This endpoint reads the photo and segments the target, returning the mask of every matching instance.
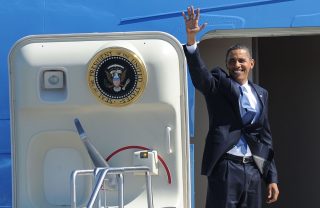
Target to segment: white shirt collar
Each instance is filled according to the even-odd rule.
[[[233,80],[232,80],[236,85],[237,87],[241,87],[240,86],[245,88],[246,90],[247,88],[247,91],[251,90],[251,88],[248,81],[247,81],[243,84],[242,85],[237,82]]]
[[[250,92],[251,88],[248,82],[248,81],[242,85],[240,86],[243,87],[249,92]]]

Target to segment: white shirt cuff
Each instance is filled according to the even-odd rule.
[[[191,54],[195,52],[197,48],[197,43],[193,43],[195,44],[189,46],[187,45],[186,44],[187,51]]]

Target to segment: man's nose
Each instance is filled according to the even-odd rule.
[[[235,61],[235,67],[240,67],[241,65],[241,64],[239,61]]]

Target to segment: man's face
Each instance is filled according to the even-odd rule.
[[[237,49],[230,51],[230,52],[227,57],[226,62],[226,66],[228,70],[230,75],[234,80],[240,84],[244,84],[248,79],[249,73],[252,69],[254,65],[254,61],[250,56],[250,55],[247,50],[243,49]]]

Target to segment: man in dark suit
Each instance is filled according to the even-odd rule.
[[[209,72],[202,60],[196,44],[196,34],[204,28],[205,24],[199,26],[200,9],[195,10],[189,6],[187,15],[182,13],[185,21],[187,36],[187,44],[184,48],[193,84],[205,96],[209,117],[209,131],[207,135],[202,164],[202,173],[208,177],[208,185],[206,205],[207,208],[217,208],[228,207],[232,208],[245,207],[256,208],[261,207],[261,179],[263,179],[267,185],[267,203],[272,203],[276,201],[279,193],[277,173],[273,157],[272,138],[268,118],[268,92],[264,89],[248,80],[249,73],[254,66],[254,61],[251,56],[249,49],[245,46],[241,45],[236,45],[232,47],[227,51],[226,60],[226,64],[229,74],[220,68],[216,68]]]

